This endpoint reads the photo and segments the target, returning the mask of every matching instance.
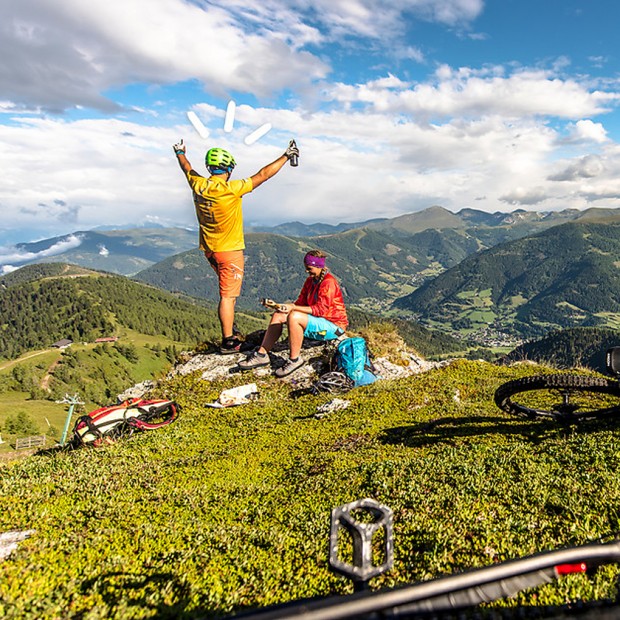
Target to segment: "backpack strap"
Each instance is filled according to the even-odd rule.
[[[126,419],[128,425],[139,430],[151,430],[156,429],[171,423],[178,417],[179,407],[174,401],[140,401],[132,404],[132,408],[136,408],[140,412],[139,415]],[[152,419],[166,413],[168,414],[157,422],[151,422]]]
[[[93,422],[92,418],[88,415],[84,415],[76,420],[74,431],[74,437],[82,444],[84,444],[83,436],[76,432],[75,431],[80,423],[84,423],[88,429],[88,433],[83,433],[86,434],[90,433],[95,436],[96,439],[99,439],[104,436],[101,432]]]

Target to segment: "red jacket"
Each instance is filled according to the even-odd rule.
[[[297,299],[295,305],[311,307],[311,315],[324,318],[344,329],[348,326],[348,321],[342,293],[339,284],[333,275],[326,273],[323,279],[317,283],[313,277],[308,277],[305,282]]]

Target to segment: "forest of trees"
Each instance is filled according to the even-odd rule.
[[[101,406],[116,402],[117,395],[144,378],[139,375],[138,366],[141,357],[148,356],[160,357],[169,367],[175,359],[178,351],[172,344],[165,347],[157,346],[139,352],[137,347],[130,343],[124,344],[118,342],[112,345],[106,343],[97,345],[92,351],[70,349],[64,350],[60,363],[53,369],[48,398],[55,400],[61,398],[64,394],[78,392],[83,400],[94,402]]]
[[[516,361],[529,360],[547,364],[559,368],[571,368],[582,366],[605,373],[605,356],[608,349],[615,346],[620,346],[620,336],[617,330],[596,328],[573,328],[569,329],[554,331],[542,338],[533,342],[523,344],[504,357],[502,361],[508,363]]]
[[[0,290],[0,358],[13,359],[28,350],[47,347],[65,337],[77,342],[93,342],[96,338],[115,334],[121,326],[149,335],[161,335],[178,342],[192,343],[219,338],[219,323],[215,311],[119,276],[96,275],[76,278],[49,278],[11,286]]]

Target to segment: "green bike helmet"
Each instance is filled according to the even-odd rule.
[[[208,169],[211,173],[218,171],[221,173],[226,172],[230,173],[236,165],[236,163],[232,155],[227,151],[221,148],[211,148],[206,152],[205,162]]]

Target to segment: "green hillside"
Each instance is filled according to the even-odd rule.
[[[0,531],[34,531],[2,565],[0,614],[8,618],[221,618],[229,613],[304,597],[351,592],[352,586],[330,573],[325,562],[331,509],[368,496],[393,508],[396,558],[393,570],[372,582],[374,588],[390,587],[563,546],[584,543],[617,530],[620,487],[617,474],[620,432],[615,424],[588,424],[569,430],[509,417],[493,405],[493,392],[503,381],[551,369],[530,364],[511,367],[459,360],[408,379],[384,380],[341,396],[351,404],[345,409],[317,417],[317,408],[332,401],[333,395],[298,395],[298,385],[245,373],[212,382],[201,379],[201,371],[167,380],[163,376],[176,354],[175,339],[197,344],[218,328],[213,310],[122,277],[59,266],[33,266],[9,275],[0,291],[7,314],[4,332],[44,334],[33,327],[37,313],[45,317],[49,334],[54,326],[95,331],[99,320],[105,320],[120,338],[115,344],[79,344],[65,351],[36,351],[0,365],[0,457]],[[12,460],[14,438],[43,432],[58,440],[67,410],[52,400],[79,391],[88,410],[115,400],[115,393],[146,377],[160,380],[150,395],[175,399],[182,406],[180,418],[169,427],[124,439],[100,449],[59,452],[54,450]],[[577,575],[523,594],[507,605],[555,605],[612,596],[619,571],[613,566],[592,575]],[[371,339],[385,337],[388,349],[394,325],[417,351],[447,352],[456,342],[404,320],[379,318],[352,308],[352,328],[369,330]],[[241,407],[217,410],[206,407],[222,390],[256,380],[259,398]],[[239,315],[245,331],[264,325],[264,317]],[[585,347],[586,339],[573,337],[576,347]]]
[[[199,302],[183,299],[122,277],[62,264],[28,265],[3,277],[0,286],[0,434],[5,442],[0,444],[0,453],[12,452],[12,443],[17,437],[44,434],[59,440],[67,408],[55,403],[66,395],[78,394],[86,410],[116,402],[117,395],[137,383],[157,378],[170,367],[179,352],[219,340],[220,329],[216,311]],[[237,313],[238,327],[248,333],[264,327],[265,317]],[[62,351],[50,345],[64,338],[73,340],[71,347]],[[117,341],[96,343],[101,337],[114,337]]]
[[[426,231],[407,239],[395,239],[382,233],[364,229],[356,229],[334,235],[312,238],[297,238],[265,233],[246,234],[246,273],[239,303],[242,307],[258,309],[260,298],[265,296],[283,300],[296,298],[305,278],[302,262],[304,254],[310,249],[317,248],[329,253],[329,269],[340,279],[348,304],[374,310],[385,310],[393,299],[412,289],[420,279],[434,275],[443,269],[443,264],[454,265],[477,248],[476,241],[451,230],[441,235],[436,231]],[[135,279],[164,289],[197,297],[214,298],[217,294],[217,283],[213,271],[200,251],[192,250],[169,258],[137,274]]]
[[[207,302],[178,296],[120,276],[87,270],[81,267],[59,264],[28,265],[4,277],[0,282],[0,310],[3,322],[0,326],[0,359],[10,360],[28,351],[49,347],[58,340],[67,338],[78,344],[92,344],[97,338],[132,335],[130,341],[148,341],[149,346],[156,344],[158,337],[165,345],[175,344],[193,348],[199,343],[219,341],[220,329],[216,311]],[[405,340],[424,356],[443,354],[462,349],[464,344],[438,332],[434,333],[416,324],[394,318],[388,319],[352,307],[349,312],[350,330],[357,331],[373,323],[382,322],[393,325],[402,333]],[[236,324],[242,332],[247,334],[265,328],[269,314],[263,308],[262,312],[252,314],[239,310],[236,315]],[[200,256],[200,266],[206,261]]]
[[[569,210],[547,214],[523,211],[490,214],[470,209],[464,209],[455,214],[441,207],[433,207],[391,219],[364,223],[356,227],[319,235],[315,229],[306,230],[301,226],[282,226],[274,230],[287,231],[287,235],[268,232],[246,234],[246,275],[239,303],[241,307],[259,309],[258,300],[265,296],[281,299],[292,299],[299,291],[304,275],[299,267],[304,253],[312,247],[328,252],[330,269],[341,281],[349,304],[380,313],[387,313],[393,300],[405,296],[407,300],[418,298],[406,296],[447,269],[455,268],[455,274],[459,273],[457,266],[470,257],[472,262],[464,265],[478,265],[478,253],[515,240],[529,238],[537,231],[549,231],[568,222],[619,226],[620,216],[617,210],[592,209],[584,211]],[[193,297],[213,299],[218,293],[214,274],[201,253],[195,249],[169,257],[137,274],[136,279],[170,291],[182,292]],[[513,251],[527,253],[513,268],[526,267],[537,260],[530,252],[528,242],[524,242]],[[551,246],[563,242],[557,238],[566,232],[549,234]],[[452,276],[438,281],[437,287],[442,287]],[[573,247],[569,255],[573,258],[581,248]],[[398,308],[407,308],[410,302],[397,303]],[[306,232],[314,236],[294,236]],[[542,251],[555,252],[552,246]],[[503,248],[496,256],[505,256]],[[512,303],[519,303],[518,294]],[[503,258],[505,264],[513,258]]]
[[[199,304],[130,280],[125,277],[82,270],[60,266],[44,267],[35,265],[26,267],[4,278],[4,287],[0,288],[0,359],[11,359],[28,350],[47,347],[64,337],[77,342],[93,342],[96,338],[118,335],[124,327],[148,335],[159,335],[180,343],[193,343],[220,339],[220,330],[216,311]],[[246,332],[256,330],[256,322],[239,314],[238,327]]]
[[[531,337],[559,327],[588,326],[616,327],[620,318],[618,311],[620,299],[620,223],[570,223],[551,228],[539,234],[501,245],[469,257],[456,266],[396,302],[395,306],[416,313],[423,321],[444,323],[454,329],[476,329],[493,323],[505,330]]]
[[[179,344],[161,336],[149,337],[125,329],[116,343],[92,344],[75,344],[63,351],[55,350],[42,350],[29,353],[16,360],[0,363],[0,433],[4,441],[0,446],[0,455],[12,454],[16,438],[45,434],[54,441],[59,441],[67,414],[67,406],[60,403],[67,395],[76,396],[83,404],[75,408],[74,415],[116,402],[118,395],[137,383],[158,378],[169,370],[182,348]]]
[[[211,383],[200,380],[198,373],[163,383],[155,394],[175,398],[182,407],[180,418],[170,426],[96,449],[40,454],[17,461],[0,461],[0,531],[32,531],[30,535],[2,565],[0,611],[4,617],[25,619],[80,618],[220,618],[230,613],[305,597],[352,592],[352,584],[330,573],[326,559],[331,509],[355,500],[370,497],[393,509],[395,562],[392,571],[371,581],[373,588],[383,588],[484,566],[536,552],[588,542],[618,531],[620,433],[617,424],[585,424],[572,430],[510,417],[493,406],[493,391],[504,381],[549,370],[530,365],[507,368],[479,362],[458,362],[403,380],[381,381],[345,394],[350,407],[316,418],[317,407],[331,401],[331,395],[292,398],[293,387],[269,378],[258,381],[259,399],[238,408],[216,410],[205,407],[223,388],[248,382],[247,375]],[[508,607],[578,604],[615,595],[618,566],[612,565],[593,574],[572,575],[524,593],[502,604]]]
[[[620,345],[620,331],[614,329],[590,328],[574,328],[565,330],[553,331],[543,338],[522,344],[501,359],[505,363],[529,360],[559,368],[585,367],[605,374],[606,368],[605,356],[608,349]]]
[[[93,271],[76,265],[70,265],[62,263],[38,263],[36,264],[28,265],[17,270],[11,272],[0,277],[0,290],[10,287],[31,282],[45,278],[62,277],[75,277],[83,275],[91,275]]]
[[[219,340],[220,334],[216,312],[205,306],[121,277],[63,264],[29,265],[4,277],[0,294],[3,322],[0,338],[3,347],[0,362],[0,435],[4,434],[5,443],[0,445],[0,453],[10,452],[15,438],[44,433],[59,440],[66,408],[54,403],[68,394],[78,394],[87,410],[115,402],[118,394],[137,383],[158,377],[169,368],[181,350],[205,350],[204,344]],[[354,309],[350,309],[350,329],[356,331],[381,322],[383,331],[398,329],[406,342],[423,356],[444,355],[467,348],[464,344],[438,332],[432,332],[415,324],[395,319],[385,319]],[[236,323],[245,334],[264,329],[268,313],[252,315],[239,311]],[[49,346],[54,342],[67,337],[75,343],[63,351]],[[117,337],[116,342],[95,343],[96,338]]]

